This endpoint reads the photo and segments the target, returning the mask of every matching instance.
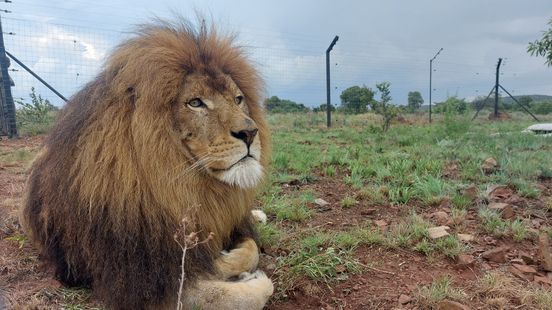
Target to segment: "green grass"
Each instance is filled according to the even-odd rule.
[[[280,240],[282,236],[282,231],[278,227],[278,226],[274,224],[269,222],[270,223],[262,224],[262,223],[257,225],[257,229],[259,236],[261,246],[270,248],[276,246]]]
[[[429,285],[418,287],[414,292],[414,296],[416,301],[418,305],[425,309],[431,309],[435,307],[441,301],[446,299],[450,299],[463,300],[467,295],[461,290],[453,287],[452,279],[448,277],[443,277],[437,279]]]
[[[503,220],[501,216],[498,212],[484,208],[479,211],[479,215],[481,222],[482,227],[485,232],[498,237],[507,236],[511,236],[514,241],[520,242],[527,238],[531,237],[529,226],[526,222],[520,219],[516,219],[512,221],[507,220]]]
[[[358,203],[353,197],[349,196],[345,196],[341,201],[340,204],[342,208],[350,208],[354,206]]]
[[[501,215],[497,212],[484,208],[479,211],[479,215],[482,225],[483,230],[487,233],[491,234],[498,237],[506,235],[509,232],[510,226],[508,222],[502,219]]]
[[[8,150],[10,151],[6,151],[0,150],[0,162],[3,163],[13,164],[16,163],[27,163],[31,161],[35,156],[35,151],[26,148],[22,148],[14,151]]]

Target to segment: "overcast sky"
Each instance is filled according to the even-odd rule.
[[[544,58],[530,57],[526,51],[528,42],[538,39],[552,16],[552,0],[518,1],[449,0],[433,1],[292,1],[288,0],[270,1],[178,1],[174,0],[92,1],[78,0],[66,1],[13,0],[12,4],[2,3],[0,7],[13,13],[2,13],[3,31],[16,33],[5,37],[6,47],[66,96],[70,96],[100,70],[104,58],[118,42],[128,36],[134,25],[148,21],[153,16],[172,18],[175,12],[193,18],[195,9],[211,17],[224,30],[239,32],[239,43],[245,45],[266,81],[268,96],[276,95],[312,106],[325,102],[325,50],[335,35],[340,37],[331,55],[332,89],[332,103],[338,103],[341,91],[353,85],[365,85],[374,89],[377,82],[390,81],[394,103],[405,104],[408,91],[420,91],[427,103],[429,88],[429,60],[442,47],[443,51],[434,62],[433,87],[433,102],[455,95],[470,99],[476,96],[487,95],[494,83],[494,71],[499,56],[505,59],[500,83],[515,95],[530,94],[552,94],[552,69],[544,66]],[[61,104],[50,91],[40,86],[13,63],[12,68],[20,70],[10,73],[15,81],[14,96],[26,98],[31,86],[35,86],[43,96]]]

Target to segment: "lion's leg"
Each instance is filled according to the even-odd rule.
[[[186,309],[192,309],[198,307],[203,310],[208,310],[212,309],[217,310],[235,309],[250,310],[258,310],[262,309],[273,292],[273,283],[261,270],[251,274],[247,273],[243,275],[242,279],[236,282],[215,280],[199,280],[194,286],[187,289],[183,302]]]
[[[227,253],[223,253],[220,257],[216,259],[215,264],[223,279],[227,279],[241,274],[244,272],[250,272],[256,269],[259,259],[258,248],[254,240],[250,238],[247,238],[236,247]]]

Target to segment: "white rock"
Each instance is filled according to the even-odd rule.
[[[258,222],[265,224],[267,223],[267,215],[261,210],[252,210],[251,213],[254,219]]]
[[[314,200],[315,204],[321,207],[323,207],[329,205],[329,203],[323,199],[322,198],[318,198]]]
[[[436,239],[447,236],[450,234],[446,231],[451,228],[447,227],[449,226],[437,226],[439,227],[434,227],[428,228],[429,237],[432,239]]]
[[[527,130],[535,132],[552,132],[552,123],[544,123],[542,124],[538,124],[532,125],[527,128]]]
[[[456,235],[460,241],[466,242],[470,242],[474,240],[476,238],[473,235],[469,234],[460,234],[460,233]]]

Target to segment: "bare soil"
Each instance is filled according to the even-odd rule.
[[[303,277],[294,290],[287,293],[287,297],[271,301],[267,309],[419,309],[416,300],[399,306],[399,295],[405,295],[414,298],[419,286],[427,285],[439,277],[450,276],[455,286],[477,297],[475,282],[485,273],[493,269],[510,270],[513,263],[520,264],[520,257],[527,256],[534,261],[527,264],[535,268],[538,274],[515,275],[518,281],[532,284],[534,275],[552,278],[542,267],[539,260],[537,238],[530,238],[518,243],[507,237],[499,238],[485,234],[481,229],[476,209],[470,208],[464,222],[452,228],[457,232],[468,233],[477,237],[470,244],[467,254],[474,258],[474,263],[468,266],[462,266],[455,260],[442,256],[427,257],[411,249],[367,245],[355,248],[354,256],[365,268],[359,273],[349,275],[347,279],[329,284],[315,282]],[[97,302],[89,294],[68,296],[59,282],[54,279],[52,271],[42,264],[36,252],[24,238],[17,216],[17,211],[20,206],[29,162],[16,160],[0,162],[0,309],[10,304],[13,308],[36,309],[60,308],[68,303],[76,303],[86,307],[97,307]],[[356,191],[341,182],[341,178],[330,178],[319,174],[316,181],[310,184],[281,184],[285,192],[310,189],[330,204],[324,209],[310,203],[313,215],[307,222],[293,229],[299,230],[313,228],[330,231],[346,230],[355,226],[382,220],[391,225],[407,214],[409,208],[414,208],[425,218],[431,221],[431,214],[440,210],[450,213],[450,208],[445,204],[432,208],[424,208],[414,205],[407,208],[389,205],[368,205],[361,201],[358,205],[348,208],[340,207],[340,201],[346,196],[354,196]],[[507,191],[499,200],[516,204],[515,217],[529,219],[533,234],[551,225],[550,214],[544,206],[552,196],[552,180],[544,180],[540,183],[542,196],[532,200],[520,197],[514,191]],[[23,149],[36,153],[42,140],[42,136],[28,139],[0,140],[0,153],[4,154]],[[506,263],[498,263],[483,259],[482,253],[500,246],[508,246]],[[482,298],[470,298],[461,302],[472,308],[488,309]],[[278,249],[266,249],[266,257],[276,258]],[[519,300],[511,300],[512,307],[523,308]],[[540,283],[544,288],[549,288],[550,284]]]

